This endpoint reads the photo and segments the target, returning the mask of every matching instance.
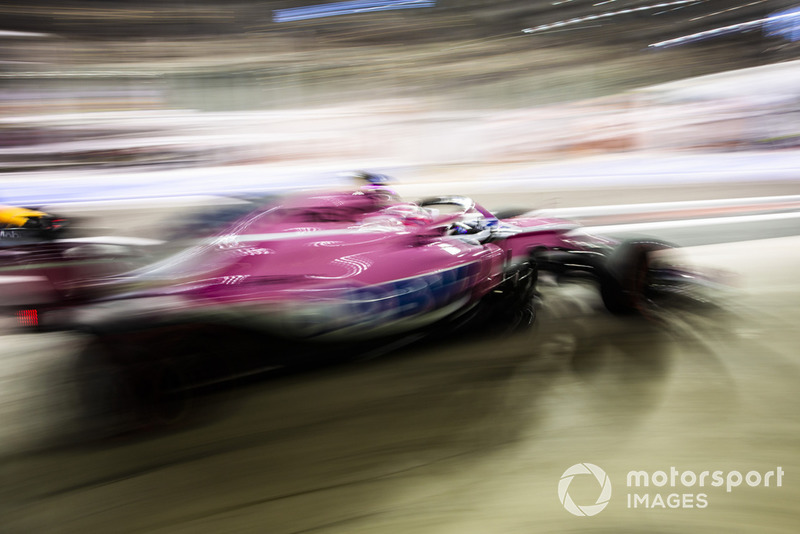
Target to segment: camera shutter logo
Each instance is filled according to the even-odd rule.
[[[612,488],[610,480],[603,469],[591,463],[581,463],[569,467],[563,474],[559,482],[558,489],[559,498],[565,509],[574,515],[579,516],[593,516],[601,512],[607,505],[611,497]],[[601,488],[600,494],[594,505],[585,505],[583,506],[575,504],[568,492],[569,486],[573,479],[576,475],[593,475],[596,479]]]

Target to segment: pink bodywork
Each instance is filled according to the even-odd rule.
[[[527,258],[533,246],[557,246],[573,224],[551,219],[521,218],[500,222],[480,206],[445,214],[397,199],[393,194],[377,190],[305,195],[288,198],[240,219],[213,238],[136,273],[136,287],[150,287],[131,296],[170,298],[165,314],[197,317],[209,314],[290,336],[369,336],[413,329],[468,309],[502,282],[509,266]],[[480,241],[472,236],[449,235],[454,222],[477,217],[500,230],[501,238]]]

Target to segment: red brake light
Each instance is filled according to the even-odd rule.
[[[21,310],[17,312],[17,316],[19,325],[23,327],[29,327],[38,326],[39,322],[38,317],[38,311],[35,309],[29,309],[25,310]]]

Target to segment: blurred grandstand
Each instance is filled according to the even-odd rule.
[[[173,1],[45,0],[34,5],[11,1],[0,5],[0,163],[5,172],[58,167],[256,163],[326,158],[385,158],[433,162],[515,161],[557,155],[645,149],[745,149],[795,146],[798,102],[794,73],[798,71],[797,15],[791,2],[776,0],[731,2],[688,0],[437,1],[420,3],[417,9],[352,9],[357,2]],[[704,93],[681,90],[667,83],[749,67],[745,74],[700,84],[712,88]],[[305,13],[310,5],[336,15],[284,21],[276,13]],[[745,88],[736,94],[719,88],[735,86]]]
[[[5,2],[0,7],[0,90],[5,108],[9,95],[34,86],[40,95],[52,88],[76,95],[76,88],[95,94],[105,92],[100,105],[79,96],[71,99],[78,110],[161,106],[220,110],[304,106],[317,103],[348,102],[379,92],[392,97],[442,95],[444,103],[451,94],[482,106],[516,107],[604,96],[632,88],[800,57],[792,28],[797,27],[797,16],[785,15],[793,3],[785,0],[726,2],[707,0],[610,0],[604,1],[442,0],[422,4],[426,8],[382,11],[355,9],[350,14],[281,22],[276,13],[317,4],[337,6],[354,2],[240,0],[228,3],[207,0],[177,1],[45,0],[37,3]],[[701,33],[741,26],[685,45],[654,49],[652,45]],[[45,107],[63,107],[63,98],[41,98]],[[774,18],[784,13],[779,25]]]

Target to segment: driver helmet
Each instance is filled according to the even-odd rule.
[[[384,186],[388,185],[391,181],[387,175],[369,172],[367,171],[359,171],[355,173],[355,178],[364,182],[368,185],[377,186]]]
[[[357,171],[353,177],[362,182],[360,189],[361,193],[370,195],[376,199],[386,203],[399,201],[400,197],[398,193],[388,186],[392,180],[387,175],[363,171]]]

